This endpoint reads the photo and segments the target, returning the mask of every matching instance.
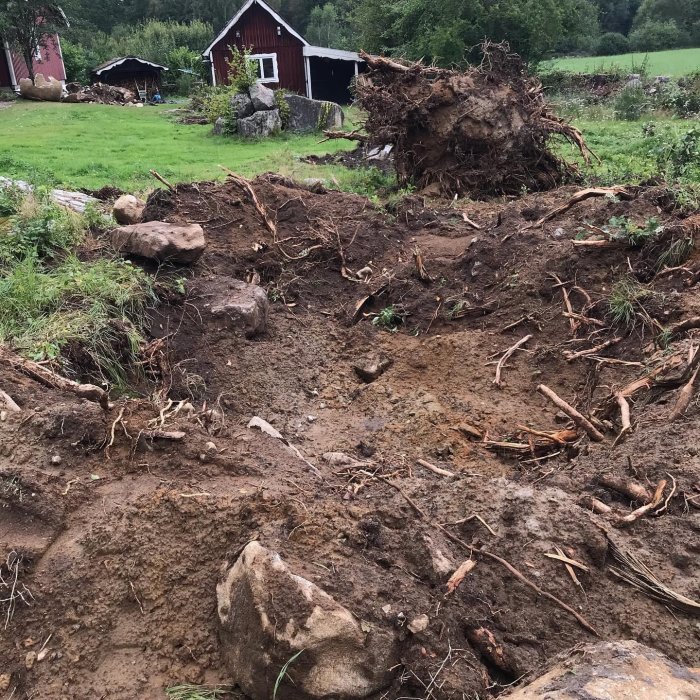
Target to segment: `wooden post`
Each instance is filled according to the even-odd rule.
[[[310,58],[307,56],[304,57],[305,65],[306,81],[307,97],[313,100],[312,87],[311,73],[310,64]]]

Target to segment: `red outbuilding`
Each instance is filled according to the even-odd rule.
[[[349,88],[353,78],[364,69],[364,63],[357,53],[353,52],[312,46],[276,12],[262,0],[248,0],[203,53],[204,60],[210,63],[212,83],[216,85],[228,84],[228,62],[232,56],[231,47],[251,50],[250,59],[258,64],[259,81],[273,88],[281,88],[309,97],[343,103],[349,102],[351,97]]]
[[[51,77],[65,84],[66,75],[58,33],[45,36],[33,59],[34,75],[41,73],[47,79]],[[20,79],[29,77],[29,71],[26,62],[20,53],[12,49],[7,42],[0,37],[0,89],[7,88],[19,91],[19,83]]]

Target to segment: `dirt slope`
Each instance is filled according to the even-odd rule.
[[[153,316],[152,333],[168,352],[160,371],[172,401],[192,404],[160,414],[146,398],[120,402],[108,413],[3,368],[2,385],[23,409],[0,422],[0,543],[23,556],[17,578],[32,594],[28,607],[19,599],[0,637],[0,674],[9,673],[14,697],[130,699],[163,697],[163,687],[180,682],[228,683],[219,655],[215,587],[220,562],[255,536],[369,624],[394,628],[402,639],[402,666],[383,698],[422,697],[439,668],[432,698],[489,697],[526,674],[534,673],[556,654],[593,637],[571,615],[518,580],[502,564],[477,554],[478,565],[452,596],[444,597],[445,576],[433,564],[438,549],[455,567],[470,554],[435,524],[465,542],[503,557],[536,584],[573,607],[606,639],[635,638],[690,666],[700,666],[697,618],[654,601],[612,575],[605,527],[617,544],[641,557],[661,580],[679,593],[698,600],[700,413],[693,402],[682,421],[668,422],[678,392],[656,385],[630,398],[634,430],[612,446],[620,427],[618,412],[606,409],[609,394],[675,357],[680,373],[695,331],[675,335],[669,348],[654,347],[659,328],[699,314],[697,294],[685,270],[656,275],[659,251],[652,246],[583,247],[572,244],[584,222],[599,229],[623,214],[641,225],[653,216],[665,225],[661,249],[696,234],[694,220],[675,211],[663,189],[637,190],[629,202],[606,196],[589,200],[537,228],[535,221],[572,194],[573,188],[523,198],[460,205],[481,230],[464,221],[460,210],[410,197],[389,214],[358,196],[309,191],[270,175],[252,184],[277,226],[275,238],[243,191],[234,184],[190,184],[150,200],[146,217],[203,224],[209,249],[194,269],[158,273],[185,277],[186,292],[163,304]],[[248,340],[220,327],[207,314],[207,281],[213,274],[260,281],[273,301],[267,334]],[[569,444],[516,453],[510,448],[489,449],[488,441],[528,442],[519,425],[550,432],[566,428],[566,419],[535,390],[541,382],[599,421],[608,442],[595,445],[583,433]],[[598,484],[603,473],[637,481],[651,491],[660,479],[675,479],[676,489],[665,511],[621,528],[579,504],[587,493],[627,514],[640,505]],[[616,282],[636,278],[660,296],[643,297],[648,320],[629,329],[610,320],[608,298]],[[322,480],[275,439],[245,426],[256,415],[270,422],[322,472]],[[480,626],[489,629],[506,651],[507,663],[499,667],[468,639]],[[575,585],[561,562],[543,556],[558,547],[589,568]],[[363,383],[353,368],[377,357],[390,359],[390,367],[373,383]],[[529,333],[533,338],[506,363],[501,388],[494,384],[495,363],[506,349]],[[624,339],[597,354],[609,361],[565,358],[616,336]],[[366,463],[363,467],[331,466],[322,457],[338,450]],[[402,319],[394,332],[371,322],[389,306]],[[145,437],[153,427],[187,433],[181,443]],[[427,631],[412,636],[404,622],[424,613],[431,619]],[[416,463],[419,458],[456,473],[455,478],[441,477]],[[26,656],[44,645],[48,652],[28,670]],[[421,279],[414,258],[416,248],[430,279]],[[563,287],[577,318],[564,317]],[[427,517],[421,517],[404,496],[376,474],[397,485]],[[294,698],[293,686],[284,685],[278,697]],[[686,270],[700,262],[692,248]]]

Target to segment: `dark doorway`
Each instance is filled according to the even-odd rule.
[[[332,101],[341,104],[349,104],[353,99],[350,89],[351,82],[355,76],[355,61],[312,56],[309,58],[312,94],[313,99]]]
[[[2,44],[0,42],[0,88],[11,88],[13,87],[10,73],[7,62],[7,52],[2,48]]]

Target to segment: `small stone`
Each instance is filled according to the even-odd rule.
[[[564,229],[559,227],[555,229],[553,233],[553,237],[557,238],[562,238],[566,235]]]
[[[11,675],[8,673],[0,674],[0,692],[4,692],[8,690],[11,682]]]
[[[43,661],[48,655],[50,651],[48,648],[41,649],[38,653],[36,657],[36,661],[39,662]]]
[[[25,666],[27,670],[31,670],[36,662],[37,657],[37,653],[34,651],[29,651],[25,657]]]
[[[144,201],[130,194],[126,194],[118,198],[113,205],[113,215],[116,221],[122,225],[132,225],[140,222],[146,205]]]
[[[60,465],[62,461],[62,458],[58,455],[53,455],[51,458],[51,464],[54,465]]]
[[[218,449],[215,443],[211,441],[208,441],[205,445],[206,452],[209,454],[216,454],[218,453]]]
[[[408,629],[414,634],[417,634],[424,631],[428,626],[429,622],[429,618],[427,614],[422,614],[413,619],[408,625]]]
[[[381,608],[382,612],[386,615],[388,615],[391,613],[392,607],[390,604],[386,604]]]
[[[248,338],[264,333],[267,327],[269,308],[269,302],[265,290],[258,286],[224,276],[211,276],[206,281],[193,286],[193,293],[208,297],[210,301],[209,311],[213,317],[223,319],[229,329],[243,331]]]
[[[317,419],[317,417],[313,415],[308,415],[307,417],[307,421],[310,423],[312,423],[316,421]]]
[[[353,366],[354,371],[361,380],[366,383],[370,383],[376,380],[390,368],[392,364],[392,360],[388,358],[379,358],[363,363],[359,363]]]

